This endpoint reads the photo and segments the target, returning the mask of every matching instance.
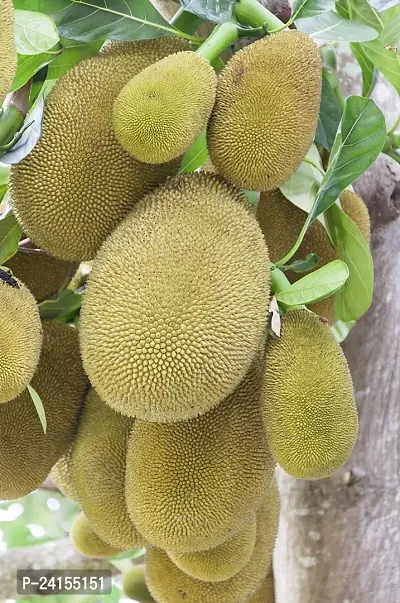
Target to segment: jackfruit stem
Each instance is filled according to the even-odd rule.
[[[238,39],[238,27],[234,22],[230,21],[215,27],[211,34],[204,43],[200,46],[195,53],[207,60],[211,63],[213,60],[217,59],[224,50],[235,43]]]
[[[235,13],[238,20],[242,25],[249,25],[255,28],[261,27],[266,24],[269,32],[277,30],[279,31],[288,27],[277,17],[266,8],[259,3],[258,0],[238,0],[235,6]]]
[[[281,259],[274,264],[277,268],[285,264],[292,258],[299,248],[304,238],[306,232],[312,221],[309,214],[296,241],[294,245],[288,253]]]

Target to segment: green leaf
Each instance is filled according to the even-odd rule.
[[[54,47],[59,42],[59,35],[54,21],[48,16],[42,13],[22,10],[15,10],[15,28],[14,28],[17,53],[24,55],[34,55],[44,53]]]
[[[309,223],[333,204],[343,190],[353,182],[373,164],[384,146],[386,139],[386,129],[385,120],[382,112],[372,100],[359,96],[350,96],[346,99],[344,111],[331,153],[327,171],[321,183],[314,206],[309,216]]]
[[[57,54],[49,53],[40,53],[42,54],[30,55],[18,55],[18,65],[11,89],[12,92],[20,88],[39,71],[57,57]]]
[[[400,11],[393,18],[384,28],[382,32],[380,37],[381,43],[385,46],[390,46],[395,48],[399,51],[400,43]]]
[[[22,129],[23,133],[9,151],[0,154],[0,161],[3,163],[8,165],[17,163],[30,153],[40,138],[41,132],[44,108],[44,101],[42,96],[36,103],[36,104],[28,114],[26,118]]]
[[[398,94],[400,94],[400,55],[396,53],[395,49],[391,50],[383,46],[380,40],[374,40],[362,44],[362,47],[368,59],[372,62],[394,87]]]
[[[259,194],[258,192],[246,189],[242,189],[242,193],[247,199],[250,203],[252,207],[256,210],[259,200]]]
[[[325,72],[323,72],[320,110],[315,138],[315,143],[324,147],[325,149],[330,150],[332,147],[341,117],[341,110],[334,90],[327,77]]]
[[[362,41],[373,40],[378,36],[378,32],[374,29],[368,26],[350,21],[340,16],[332,10],[306,19],[302,18],[296,20],[296,27],[316,39],[335,41]]]
[[[223,23],[228,21],[231,19],[234,5],[236,0],[180,0],[181,6],[187,11],[193,13],[206,20],[216,23]]]
[[[292,271],[296,273],[303,273],[308,272],[314,269],[317,265],[319,260],[318,255],[314,253],[309,253],[304,260],[296,260],[288,265],[281,266],[279,270],[286,271]]]
[[[382,28],[382,24],[376,12],[370,4],[368,0],[340,0],[335,3],[339,14],[352,21],[369,26],[380,32]]]
[[[103,41],[96,41],[91,43],[74,46],[69,46],[63,49],[62,53],[50,64],[48,72],[48,79],[58,79],[76,64],[81,61],[96,55],[103,45]]]
[[[351,43],[350,48],[353,55],[359,64],[362,72],[362,96],[369,98],[374,88],[377,78],[378,72],[373,63],[368,57],[363,47],[360,43]]]
[[[399,12],[400,14],[400,3],[397,3],[397,0],[395,0],[396,4],[393,6],[387,9],[380,12],[379,17],[383,24],[383,26],[387,25]]]
[[[206,130],[204,129],[192,145],[186,152],[183,157],[181,166],[180,173],[185,173],[194,172],[205,164],[209,157],[207,146]]]
[[[344,322],[338,319],[331,327],[334,336],[337,343],[342,343],[347,337],[351,329],[357,322],[355,321]]]
[[[359,319],[368,309],[372,301],[374,276],[373,261],[369,248],[360,230],[341,208],[333,204],[329,211],[331,222],[335,228],[338,253],[339,257],[347,264],[349,271],[349,277],[343,289],[336,294],[334,308],[336,317],[345,322]]]
[[[331,295],[341,289],[349,276],[349,270],[346,264],[339,259],[331,262],[327,264],[315,271],[307,275],[291,285],[289,288],[276,294],[277,301],[287,306],[292,306],[305,305],[319,301]]]
[[[334,10],[335,6],[334,0],[295,0],[292,7],[292,15],[297,15],[296,18],[307,18],[312,17],[327,11]]]
[[[69,315],[71,313],[76,311],[80,308],[82,300],[82,295],[66,289],[61,291],[56,299],[48,300],[41,302],[39,306],[40,315],[42,319],[47,319],[62,318]]]
[[[15,254],[18,249],[18,244],[21,237],[22,231],[13,213],[9,212],[4,218],[0,220],[0,265],[2,265]]]
[[[34,404],[41,424],[44,432],[46,435],[47,427],[47,421],[44,407],[42,401],[40,397],[36,391],[32,386],[28,384],[27,388],[29,392]]]

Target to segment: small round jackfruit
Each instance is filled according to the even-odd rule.
[[[275,603],[275,599],[274,578],[272,568],[271,568],[261,586],[257,591],[248,601],[248,603]]]
[[[196,579],[211,582],[221,581],[230,579],[242,569],[249,562],[253,552],[256,540],[256,518],[254,513],[253,519],[248,522],[236,535],[214,549],[192,553],[184,553],[180,554],[167,551],[170,558],[177,567],[187,574]]]
[[[135,75],[152,63],[173,52],[187,48],[186,43],[174,37],[126,43],[112,45],[112,50],[80,62],[61,78],[47,98],[41,138],[32,152],[11,170],[10,189],[15,212],[27,235],[38,246],[57,258],[78,262],[92,259],[103,242],[139,199],[179,168],[179,161],[163,165],[154,166],[140,163],[128,154],[117,141],[112,126],[112,110],[114,101],[125,84]]]
[[[39,312],[34,298],[27,287],[8,272],[0,269],[0,403],[7,403],[22,393],[32,379],[39,360],[42,338],[42,330]]]
[[[32,253],[21,249],[10,259],[6,263],[11,270],[14,276],[23,282],[28,287],[38,303],[55,295],[71,273],[74,265],[70,262],[57,259],[45,253]],[[35,247],[30,244],[30,248]]]
[[[126,494],[128,510],[135,524],[143,535],[152,545],[176,552],[193,552],[215,548],[237,533],[251,517],[271,481],[273,468],[260,413],[260,390],[263,366],[260,353],[243,381],[234,392],[214,409],[200,417],[172,424],[157,424],[137,420],[132,431],[128,450],[126,480]]]
[[[173,54],[150,66],[137,75],[123,88],[114,104],[113,122],[116,135],[123,148],[140,161],[157,164],[177,158],[187,150],[207,124],[215,101],[217,77],[209,62],[194,52],[187,51]]]
[[[340,203],[343,210],[355,223],[361,231],[366,242],[370,247],[371,231],[370,218],[368,209],[363,200],[355,193],[349,190],[344,190],[340,196]]]
[[[145,566],[143,565],[132,566],[128,571],[124,573],[122,581],[123,590],[126,596],[140,603],[155,603],[147,587],[145,580]]]
[[[358,424],[351,377],[344,354],[336,342],[328,325],[320,320],[318,316],[306,310],[293,310],[283,316],[281,337],[276,339],[269,338],[267,344],[265,373],[262,395],[262,410],[269,442],[274,459],[288,474],[300,479],[316,479],[326,477],[342,466],[349,456],[357,436]]]
[[[237,190],[209,174],[192,174],[173,179],[141,201],[122,224],[110,236],[96,257],[83,303],[81,318],[81,347],[85,368],[93,385],[104,400],[119,412],[149,421],[168,422],[188,419],[208,411],[233,391],[246,373],[259,345],[265,327],[269,292],[269,265],[268,252],[260,228],[245,199]]]
[[[72,444],[66,452],[57,462],[52,469],[49,476],[64,496],[73,501],[78,502],[77,496],[71,477],[71,462]]]
[[[275,483],[269,495],[259,509],[257,513],[257,533],[256,544],[251,558],[247,565],[231,579],[219,582],[206,582],[198,580],[189,576],[176,567],[165,552],[156,548],[148,548],[146,555],[146,579],[148,587],[153,597],[160,603],[176,603],[183,600],[187,603],[235,603],[247,601],[256,590],[264,579],[269,569],[278,526],[279,506],[279,499]]]
[[[80,513],[73,523],[72,526],[70,535],[72,543],[76,550],[82,555],[93,558],[104,558],[113,556],[118,554],[122,551],[113,547],[101,539],[93,530],[88,520],[84,514]]]
[[[125,471],[128,440],[133,420],[114,411],[101,400],[95,390],[91,389],[87,395],[72,450],[71,461],[71,481],[81,507],[97,534],[111,545],[121,549],[141,548],[145,542],[129,518],[125,500]]]
[[[47,431],[44,433],[33,402],[27,390],[10,402],[0,405],[0,499],[14,499],[27,495],[39,486],[48,475],[54,465],[70,446],[76,430],[78,416],[83,403],[88,384],[80,358],[77,330],[55,320],[50,320],[43,323],[43,342],[39,364],[31,383],[41,398],[47,419]]]
[[[17,66],[17,54],[14,39],[14,12],[12,0],[2,0],[0,4],[0,108],[12,84]]]
[[[278,187],[290,177],[305,156],[313,140],[319,114],[322,66],[318,47],[309,36],[299,31],[284,31],[266,37],[237,52],[229,61],[219,76],[216,100],[208,128],[208,143],[211,160],[217,171],[236,186],[252,190],[268,190]]]

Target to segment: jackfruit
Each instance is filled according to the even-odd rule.
[[[55,295],[61,287],[73,270],[74,266],[71,262],[60,260],[44,253],[33,253],[28,250],[34,247],[31,243],[27,252],[21,249],[10,259],[6,263],[15,277],[21,280],[28,287],[38,303]]]
[[[344,354],[334,338],[328,325],[320,320],[318,316],[306,310],[295,310],[287,313],[283,318],[280,338],[268,340],[267,345],[265,374],[262,395],[262,410],[269,442],[274,459],[291,476],[304,479],[316,479],[326,477],[342,466],[350,454],[357,436],[358,424],[351,377]]]
[[[236,535],[214,549],[192,553],[174,554],[173,552],[167,551],[170,558],[177,567],[187,574],[196,579],[211,582],[227,580],[234,576],[237,573],[249,562],[253,552],[256,540],[256,519],[255,515]]]
[[[247,201],[240,193],[222,181],[208,174],[191,174],[173,179],[141,201],[122,224],[114,231],[99,252],[90,275],[81,313],[81,347],[85,368],[93,385],[104,400],[119,412],[149,421],[168,422],[188,419],[208,411],[233,391],[246,373],[259,345],[266,323],[269,288],[269,265],[268,252],[260,229]]]
[[[88,520],[84,514],[80,513],[75,520],[72,525],[70,536],[73,545],[78,552],[85,556],[93,558],[104,558],[113,556],[119,554],[121,550],[114,548],[100,538],[93,530]]]
[[[250,598],[248,603],[275,603],[275,599],[274,578],[272,568],[271,568],[261,586],[254,595]]]
[[[49,476],[64,496],[73,501],[78,502],[77,496],[71,477],[71,462],[72,444],[66,452],[57,462],[52,469]]]
[[[273,468],[260,412],[260,390],[263,365],[260,353],[243,381],[234,392],[214,409],[200,417],[172,424],[157,424],[137,420],[132,431],[128,449],[126,480],[126,493],[128,510],[133,521],[145,538],[153,545],[164,549],[182,553],[201,551],[217,547],[236,534],[252,516],[263,496],[272,478]]]
[[[141,548],[144,544],[143,539],[130,520],[125,501],[125,471],[128,440],[133,420],[115,412],[100,399],[96,391],[92,389],[87,395],[71,454],[71,481],[81,507],[99,537],[113,546],[120,549]],[[101,425],[101,434],[98,432]]]
[[[67,450],[74,436],[78,417],[88,385],[80,358],[77,331],[73,328],[55,320],[43,321],[43,343],[38,367],[31,383],[42,400],[47,420],[47,431],[45,435],[33,402],[27,390],[10,402],[0,405],[0,499],[14,499],[27,495],[39,486],[48,475],[54,465]]]
[[[126,596],[140,603],[155,603],[147,587],[145,580],[144,565],[137,565],[128,570],[123,576],[122,582],[123,590]]]
[[[264,579],[269,569],[278,526],[279,504],[278,494],[275,485],[257,513],[257,534],[256,545],[249,563],[231,579],[219,582],[206,582],[198,580],[189,576],[176,567],[169,558],[166,552],[156,548],[148,548],[146,555],[146,578],[148,587],[153,597],[160,603],[175,603],[183,599],[187,603],[235,603],[247,601],[256,590]]]
[[[22,393],[32,379],[39,360],[42,338],[42,330],[39,313],[35,300],[28,288],[8,272],[0,269],[0,403],[6,403],[18,396]]]
[[[2,0],[0,4],[0,109],[5,98],[9,91],[13,81],[17,66],[17,54],[14,39],[14,12],[12,0]]]
[[[132,77],[152,63],[173,52],[187,48],[187,44],[174,37],[134,42],[130,44],[122,43],[120,49],[116,43],[112,50],[80,62],[61,78],[47,98],[41,138],[32,152],[11,169],[10,188],[16,215],[27,235],[38,246],[57,258],[78,262],[92,259],[103,242],[139,199],[179,168],[179,161],[164,165],[155,166],[142,164],[131,157],[116,140],[112,126],[112,110],[114,101],[122,88]]]
[[[113,122],[116,135],[123,148],[140,161],[156,164],[169,161],[182,155],[191,145],[206,125],[212,110],[215,100],[217,81],[216,73],[208,61],[190,50],[173,54],[150,66],[137,75],[123,88],[114,104]]]
[[[293,247],[308,215],[284,197],[280,190],[276,190],[262,193],[260,199],[257,210],[257,217],[267,243],[272,263],[280,260]],[[301,245],[296,253],[290,261],[305,259],[308,254],[316,253],[319,259],[317,269],[338,258],[337,252],[332,248],[323,225],[318,221],[314,221],[308,229]],[[340,195],[343,210],[356,222],[368,244],[370,237],[370,232],[368,211],[363,201],[353,193],[346,191]],[[326,318],[331,325],[337,320],[334,313],[334,297],[331,296],[313,304],[308,307],[317,314]],[[290,282],[295,282],[305,275],[288,270],[286,274]]]
[[[309,36],[299,31],[284,31],[266,37],[237,52],[229,61],[219,76],[216,100],[208,128],[208,144],[211,160],[217,171],[236,186],[252,190],[269,190],[279,187],[298,167],[312,143],[317,124],[320,102],[322,65],[318,47]]]

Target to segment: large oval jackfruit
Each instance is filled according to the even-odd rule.
[[[17,54],[14,39],[14,12],[12,0],[1,0],[0,7],[0,108],[12,84],[17,66]]]
[[[247,565],[231,579],[219,582],[206,582],[190,577],[175,566],[163,550],[155,548],[149,548],[146,554],[146,577],[148,588],[155,599],[160,603],[176,603],[183,600],[187,603],[235,603],[247,601],[257,589],[266,576],[271,564],[271,558],[278,526],[279,506],[278,494],[275,484],[257,513],[257,535],[256,544],[251,558]]]
[[[27,287],[8,273],[0,269],[0,403],[5,403],[20,395],[30,382],[36,369],[39,359],[42,340],[42,330],[39,313],[35,300]]]
[[[65,496],[71,500],[78,502],[78,498],[73,484],[71,475],[72,471],[72,444],[63,456],[59,459],[50,472],[50,477],[55,484],[62,493]]]
[[[164,422],[188,419],[207,411],[232,392],[244,376],[258,347],[265,327],[269,292],[269,266],[268,253],[261,231],[244,198],[239,192],[211,175],[193,174],[173,179],[141,201],[104,244],[95,261],[82,307],[81,322],[81,345],[85,368],[93,385],[104,400],[118,411],[144,420]]]
[[[128,571],[124,573],[122,581],[123,590],[126,596],[140,603],[154,603],[154,600],[147,587],[145,580],[145,566],[143,565],[132,566]]]
[[[144,544],[143,539],[130,520],[125,501],[125,471],[128,440],[133,420],[114,411],[101,400],[95,390],[91,389],[87,395],[71,454],[71,479],[73,487],[83,511],[98,535],[112,546],[122,549],[141,548]]]
[[[187,51],[171,55],[152,65],[137,75],[123,88],[115,102],[113,120],[116,136],[123,147],[138,160],[148,163],[160,163],[169,161],[182,155],[191,145],[206,125],[215,101],[217,77],[209,62],[193,52]]]
[[[159,38],[153,40],[122,44],[118,53],[118,43],[102,55],[82,61],[61,78],[47,99],[41,138],[32,152],[11,170],[10,186],[15,212],[26,233],[36,245],[58,258],[77,262],[92,259],[103,241],[126,215],[137,200],[178,169],[179,162],[156,166],[142,164],[129,155],[116,140],[112,125],[113,102],[125,84],[135,75],[152,63],[173,52],[187,48],[187,44],[175,38]]]
[[[0,406],[0,499],[14,499],[27,495],[41,484],[48,475],[51,469],[68,448],[75,434],[78,417],[88,385],[80,358],[77,331],[72,327],[54,320],[43,322],[43,343],[38,367],[32,381],[32,385],[41,398],[45,411],[47,422],[47,431],[44,435],[34,404],[27,390],[13,400]]]
[[[211,160],[217,171],[237,186],[253,190],[269,190],[280,186],[296,169],[306,154],[313,140],[320,107],[321,75],[321,60],[318,48],[309,36],[299,31],[284,31],[264,38],[236,53],[219,76],[216,101],[209,123],[208,134],[208,143]]]
[[[272,476],[273,468],[260,413],[260,388],[263,364],[260,357],[253,364],[246,377],[233,394],[208,413],[189,421],[170,424],[160,424],[137,421],[132,431],[128,451],[126,493],[129,513],[140,531],[150,543],[161,548],[177,552],[192,552],[215,548],[237,533],[251,517],[267,488]]]
[[[349,456],[357,437],[358,423],[351,378],[345,357],[340,347],[336,342],[328,325],[320,320],[318,316],[306,310],[295,310],[287,313],[283,318],[281,337],[267,342],[266,365],[262,396],[262,409],[269,443],[276,462],[289,474],[296,478],[313,479],[326,477],[342,466]]]
[[[70,536],[73,545],[78,552],[85,556],[93,558],[104,558],[113,556],[119,554],[121,550],[114,548],[100,538],[93,530],[86,516],[82,513],[79,514],[72,525]]]

